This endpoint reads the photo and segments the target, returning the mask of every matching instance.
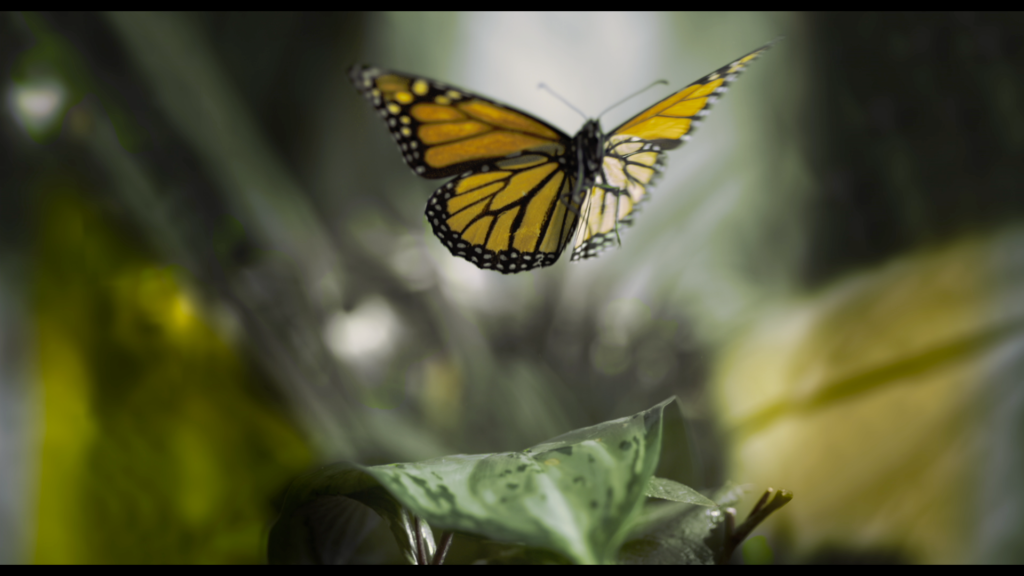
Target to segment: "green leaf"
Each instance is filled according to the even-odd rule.
[[[633,537],[621,547],[618,557],[619,564],[651,565],[682,564],[713,565],[716,549],[705,542],[720,522],[721,515],[717,509],[672,502],[659,502],[653,506],[634,530]]]
[[[683,484],[664,478],[652,477],[649,481],[645,495],[649,497],[661,499],[707,507],[717,507],[716,503],[693,489]]]
[[[308,501],[328,495],[347,495],[373,508],[390,522],[408,558],[415,549],[410,513],[439,528],[478,535],[488,539],[551,551],[579,563],[611,563],[643,501],[660,453],[662,413],[673,397],[642,413],[565,434],[521,452],[475,455],[455,455],[417,463],[367,467],[348,464],[331,465],[298,480],[289,491],[282,519]],[[427,543],[433,555],[433,539]]]
[[[723,516],[718,508],[735,504],[742,495],[743,488],[732,484],[728,484],[711,495],[715,508],[679,502],[651,502],[635,524],[629,539],[622,547],[618,556],[618,563],[640,565],[681,564],[714,565],[715,554],[724,545],[721,527]]]
[[[643,499],[646,486],[656,466],[661,444],[661,422],[663,410],[674,398],[641,413],[565,434],[524,451],[483,455],[455,455],[413,464],[399,464],[366,468],[402,504],[437,527],[476,534],[495,540],[553,550],[579,563],[602,563],[611,561]]]

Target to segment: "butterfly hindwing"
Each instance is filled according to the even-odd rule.
[[[588,197],[584,200],[581,222],[574,238],[574,247],[571,260],[578,260],[595,256],[602,250],[618,242],[617,232],[631,225],[638,205],[648,197],[647,189],[660,174],[665,162],[665,157],[656,146],[648,142],[636,141],[626,136],[612,136],[606,145],[602,165],[601,183],[608,187],[595,186],[590,189]]]
[[[616,242],[618,230],[629,226],[637,206],[649,196],[647,190],[664,162],[664,151],[676,148],[688,140],[710,108],[747,65],[771,47],[776,40],[705,76],[631,118],[610,133],[606,141],[602,175],[603,184],[615,189],[592,187],[583,207],[583,220],[575,236],[572,261],[592,257]]]
[[[530,115],[460,89],[427,78],[356,65],[350,71],[350,78],[364,96],[371,102],[387,123],[407,165],[418,175],[427,178],[438,178],[456,175],[476,168],[488,161],[534,149],[566,149],[571,139],[567,135]]]
[[[435,234],[454,255],[464,258],[481,268],[498,270],[503,273],[514,273],[553,264],[564,249],[577,223],[578,206],[568,207],[575,180],[574,174],[567,170],[564,156],[550,152],[536,151],[531,153],[487,163],[449,182],[436,191],[428,202],[426,214]]]

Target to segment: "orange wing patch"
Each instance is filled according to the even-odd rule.
[[[410,79],[393,74],[385,74],[373,79],[377,89],[385,95],[385,99],[390,100],[394,99],[395,94],[409,90]]]
[[[524,115],[517,112],[496,104],[477,99],[459,104],[457,108],[470,115],[499,129],[525,132],[544,138],[556,141],[560,139],[559,134],[545,125]]]
[[[487,133],[462,140],[450,139],[447,144],[439,144],[428,148],[423,156],[423,160],[430,168],[439,169],[462,165],[473,161],[500,157],[545,145],[548,141],[525,134],[488,129]]]
[[[410,110],[412,116],[421,122],[441,122],[457,120],[463,120],[467,118],[462,112],[452,107],[426,103],[419,103],[412,106]]]
[[[627,134],[648,140],[657,139],[676,139],[681,138],[689,128],[689,120],[678,123],[677,119],[684,116],[691,117],[706,105],[707,98],[698,98],[699,105],[695,107],[692,101],[686,101],[703,86],[689,86],[657,104],[625,123],[616,130],[613,134]],[[688,108],[675,108],[681,105]],[[689,111],[689,114],[681,113]]]
[[[546,179],[559,165],[555,163],[549,162],[538,167],[525,170],[518,173],[510,180],[504,190],[494,196],[491,206],[492,210],[499,210],[512,203],[522,199],[536,190],[541,181]]]
[[[523,221],[515,235],[513,243],[513,248],[527,253],[537,251],[537,245],[547,225],[548,215],[553,207],[560,212],[564,212],[567,206],[563,203],[557,203],[558,194],[561,192],[567,196],[567,179],[564,172],[559,171],[555,176],[547,181],[533,196],[527,203]],[[545,251],[542,247],[541,252]]]

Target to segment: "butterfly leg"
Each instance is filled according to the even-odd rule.
[[[558,200],[558,201],[563,203],[572,214],[578,217],[580,216],[579,205],[580,207],[580,202],[574,200],[576,196],[576,192],[570,192],[570,193],[561,195]]]
[[[582,169],[579,169],[578,173],[571,191],[567,194],[561,195],[559,201],[565,203],[569,211],[577,217],[581,216],[580,209],[585,199],[584,193],[590,188],[584,185],[583,174]]]
[[[589,189],[588,183],[585,177],[583,168],[584,164],[584,160],[582,156],[582,152],[578,152],[577,167],[577,177],[574,183],[573,189],[569,196],[572,201],[569,205],[569,208],[575,215],[580,216],[579,208],[581,208],[585,200],[585,195]]]
[[[615,189],[618,193],[614,193],[615,199],[615,221],[614,226],[616,237],[617,247],[621,247],[621,239],[619,233],[619,221],[618,217],[619,211],[619,203],[622,190]]]

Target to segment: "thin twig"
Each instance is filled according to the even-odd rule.
[[[739,527],[734,527],[734,519],[735,511],[731,509],[726,509],[726,531],[724,543],[716,559],[717,564],[726,564],[735,550],[750,534],[754,529],[772,513],[787,504],[794,496],[786,490],[775,490],[769,487],[753,508],[746,520]]]
[[[775,491],[773,488],[769,487],[754,506],[748,516],[749,517],[759,512],[762,507],[767,503],[770,498],[774,495]]]
[[[427,564],[426,553],[425,549],[418,516],[413,515],[413,527],[415,534],[416,559],[418,565],[423,565]]]
[[[738,545],[762,522],[771,514],[775,511],[786,505],[793,497],[792,493],[785,490],[779,490],[771,500],[751,514],[736,530],[733,536],[736,545]]]
[[[436,565],[441,565],[444,561],[453,539],[454,533],[449,531],[443,532],[436,552],[432,560],[431,564]]]

